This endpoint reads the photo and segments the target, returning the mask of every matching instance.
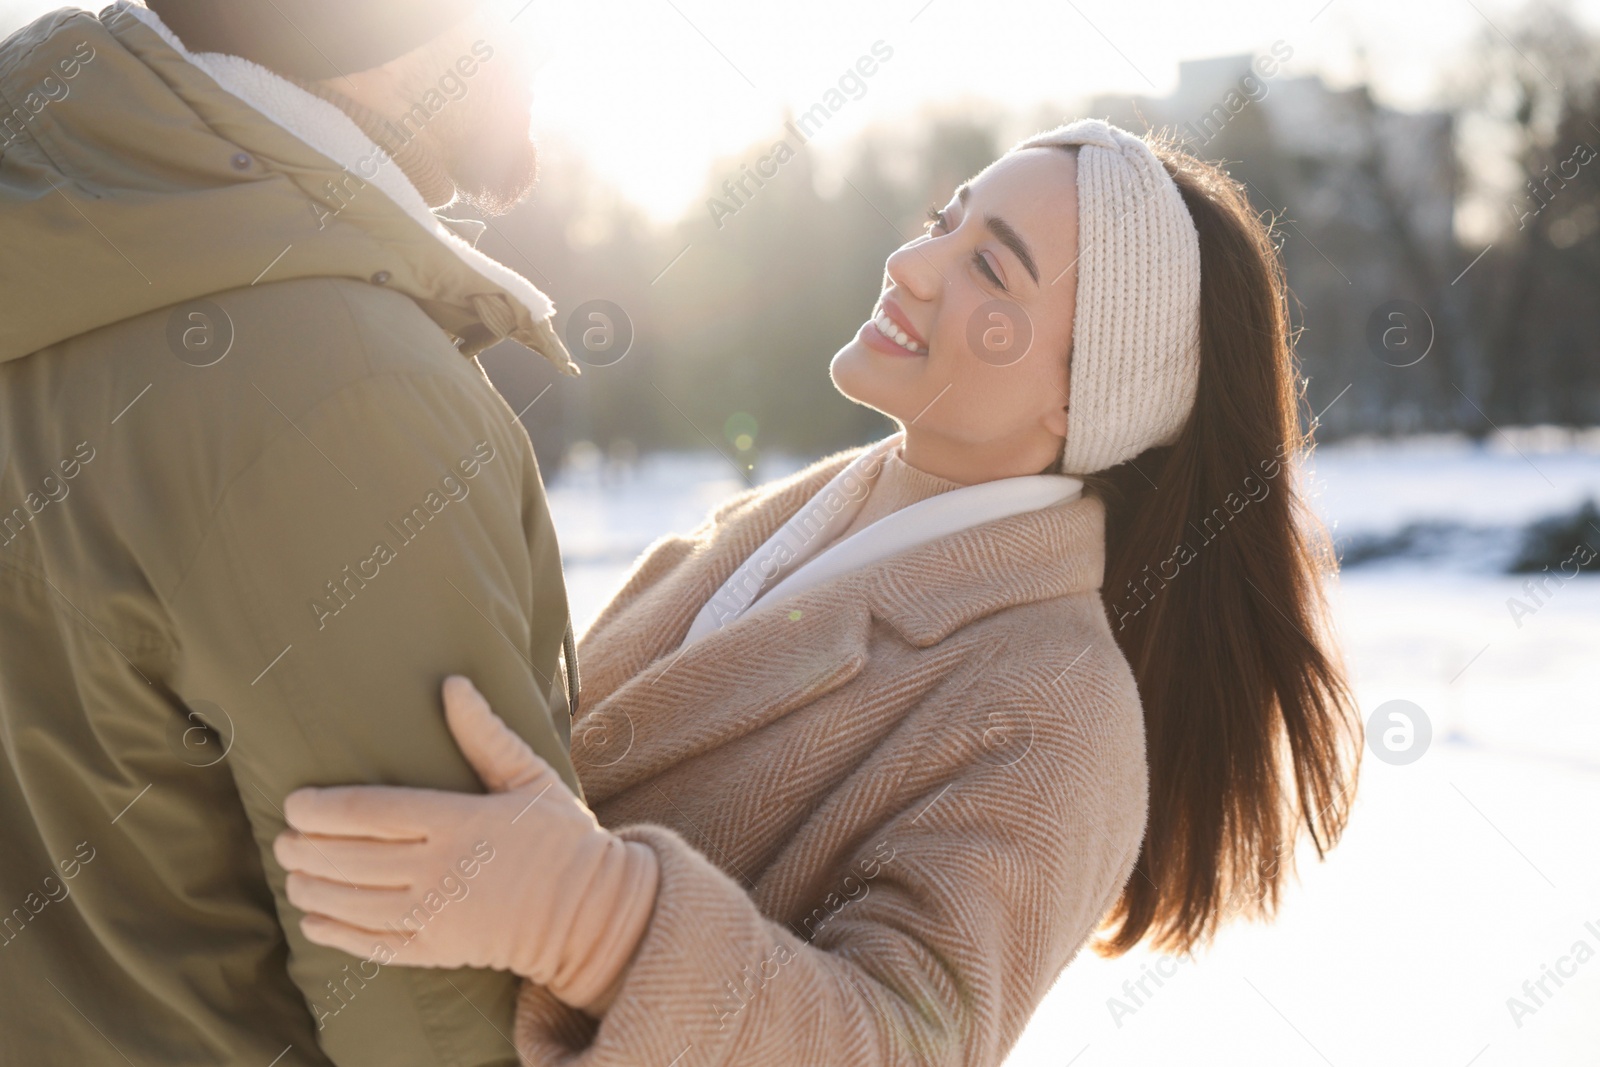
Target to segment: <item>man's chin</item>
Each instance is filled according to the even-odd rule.
[[[485,215],[496,216],[506,214],[530,194],[537,182],[538,172],[537,150],[532,142],[524,141],[513,158],[500,158],[490,161],[490,166],[469,165],[452,169],[451,174],[460,199]]]

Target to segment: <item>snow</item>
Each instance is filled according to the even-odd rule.
[[[1359,530],[1395,528],[1412,521],[1451,520],[1469,524],[1521,523],[1574,506],[1590,496],[1600,501],[1600,437],[1588,434],[1571,444],[1526,431],[1511,436],[1493,435],[1480,448],[1454,437],[1421,437],[1402,443],[1357,441],[1319,449],[1312,462],[1311,496],[1316,507],[1338,534]]]
[[[1447,1067],[1600,1065],[1600,600],[1600,576],[1586,574],[1532,596],[1523,578],[1504,575],[1459,554],[1434,561],[1394,561],[1347,570],[1332,592],[1337,624],[1364,718],[1385,701],[1405,699],[1421,707],[1432,723],[1433,743],[1418,761],[1396,767],[1366,754],[1350,827],[1324,862],[1304,848],[1276,923],[1227,927],[1211,948],[1180,962],[1142,951],[1108,962],[1086,951],[1059,978],[1009,1059],[1007,1067],[1098,1067],[1111,1064],[1436,1065]],[[1600,451],[1594,440],[1547,440],[1525,433],[1478,448],[1450,439],[1323,448],[1306,479],[1317,510],[1338,536],[1391,531],[1415,521],[1455,522],[1508,540],[1527,522],[1600,496]],[[595,468],[564,472],[549,494],[568,565],[569,590],[580,629],[616,588],[634,554],[663,532],[692,530],[714,504],[745,486],[739,470],[723,457],[649,456],[629,475]],[[783,456],[748,474],[759,482],[795,470],[801,461]]]
[[[1417,578],[1360,572],[1344,577],[1334,599],[1338,622],[1363,716],[1391,698],[1421,705],[1433,724],[1433,744],[1416,763],[1393,767],[1367,755],[1347,835],[1322,864],[1305,848],[1276,924],[1232,926],[1194,962],[1186,962],[1132,1014],[1112,1013],[1111,997],[1133,1005],[1121,986],[1160,958],[1142,951],[1112,962],[1084,953],[1053,987],[1009,1061],[1010,1067],[1119,1064],[1432,1065],[1463,1067],[1600,1064],[1600,957],[1582,966],[1518,1027],[1506,1002],[1581,939],[1600,954],[1600,720],[1600,578],[1579,578],[1516,628],[1503,603],[1521,588],[1512,578]]]

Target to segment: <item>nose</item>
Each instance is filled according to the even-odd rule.
[[[918,239],[904,245],[889,256],[886,263],[886,274],[889,280],[918,300],[933,301],[937,296],[943,283],[939,265],[935,262],[937,239]]]

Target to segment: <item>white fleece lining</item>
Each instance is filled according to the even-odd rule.
[[[473,247],[441,223],[409,180],[342,110],[265,68],[241,57],[219,53],[191,53],[151,9],[133,2],[128,10],[163,38],[166,43],[225,90],[297,138],[377,188],[479,275],[500,287],[525,306],[535,321],[550,317],[555,309],[551,300],[519,274]],[[387,161],[369,178],[358,162],[372,157],[376,151]]]

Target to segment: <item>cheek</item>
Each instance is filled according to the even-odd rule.
[[[933,356],[937,369],[961,380],[977,375],[998,382],[1029,382],[1028,389],[1052,382],[1049,371],[1052,366],[1059,368],[1071,337],[1071,309],[1027,307],[980,292],[947,301],[938,319]]]
[[[1072,303],[1068,301],[1063,305],[1052,306],[1034,315],[1034,337],[1028,357],[1018,365],[1029,384],[1029,388],[1036,390],[1052,404],[1066,403],[1069,357],[1072,339]]]
[[[990,387],[984,381],[994,376],[995,365],[1007,361],[1005,356],[996,356],[992,350],[995,344],[1005,340],[1006,324],[994,318],[991,297],[957,280],[946,288],[934,329],[931,348],[930,371],[943,382],[953,382],[952,393],[976,394],[975,399],[981,400]]]
[[[941,381],[953,383],[949,394],[929,411],[924,421],[937,419],[943,429],[974,441],[1007,436],[1038,421],[1050,408],[1066,404],[1067,375],[1065,354],[1070,343],[1070,316],[1029,317],[1032,336],[1024,355],[993,355],[974,339],[967,322],[983,312],[981,300],[963,313],[952,314],[942,321],[934,370]],[[991,328],[1005,330],[1005,323],[990,324]],[[959,396],[959,403],[945,403]]]

